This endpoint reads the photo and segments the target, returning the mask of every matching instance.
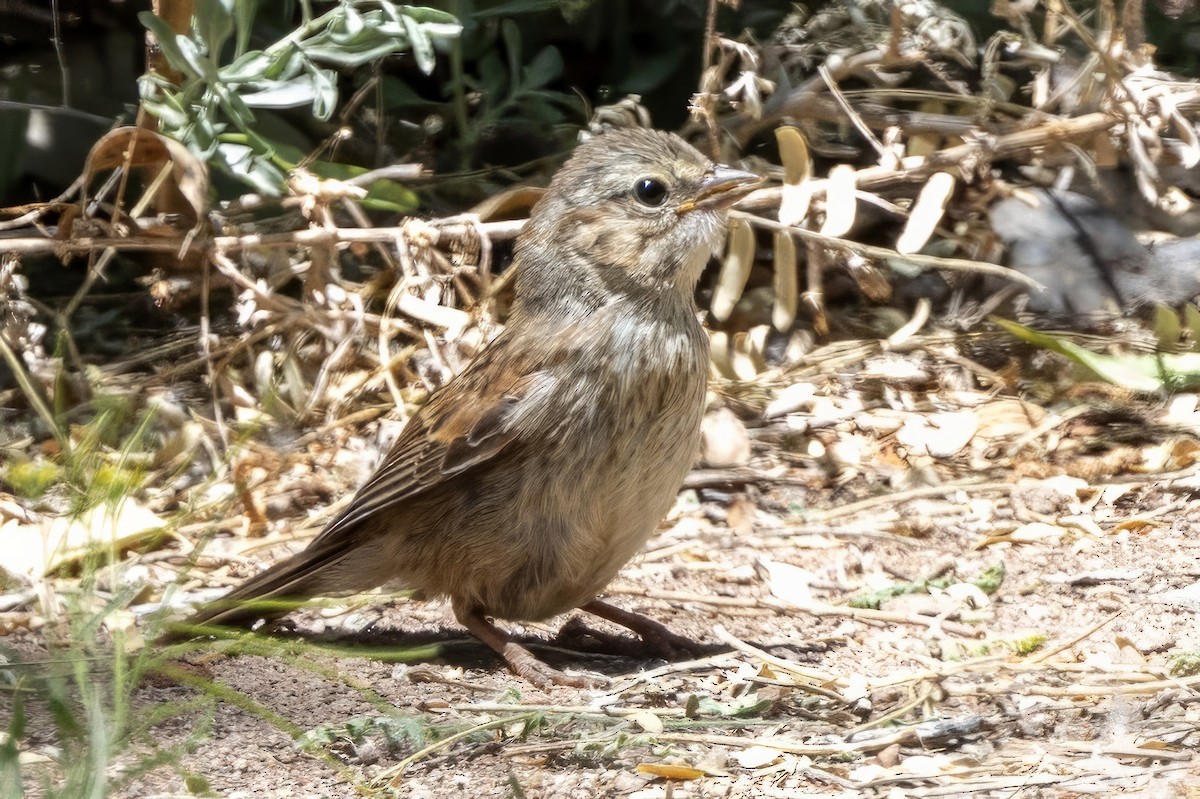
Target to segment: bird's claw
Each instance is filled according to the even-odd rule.
[[[539,659],[523,647],[510,643],[502,654],[510,669],[518,676],[543,689],[556,685],[587,689],[600,688],[608,685],[610,681],[598,675],[583,675],[569,674],[553,668]]]

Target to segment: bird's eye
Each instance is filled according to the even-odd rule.
[[[662,205],[666,199],[668,192],[667,188],[662,181],[651,178],[638,179],[633,188],[634,195],[639,202],[648,207],[657,207]]]

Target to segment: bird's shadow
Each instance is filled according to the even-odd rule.
[[[593,671],[610,678],[631,677],[642,671],[667,664],[698,660],[732,650],[726,643],[695,641],[685,649],[667,651],[634,635],[610,632],[588,625],[579,617],[571,617],[551,639],[532,633],[513,634],[511,640],[527,648],[552,667],[557,669]],[[269,629],[271,640],[286,646],[288,641],[344,651],[345,655],[422,664],[438,664],[470,670],[503,670],[504,666],[498,655],[482,642],[458,628],[446,627],[430,630],[411,631],[375,625],[353,633],[335,630],[312,632],[296,629],[285,622]],[[819,653],[810,646],[777,645],[762,645],[774,654],[794,659],[798,662],[812,662]]]

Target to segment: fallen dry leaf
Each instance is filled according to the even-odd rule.
[[[705,771],[689,766],[662,763],[652,764],[642,763],[635,768],[638,773],[647,774],[669,780],[694,780],[705,776]]]

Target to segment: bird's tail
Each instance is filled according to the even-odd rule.
[[[351,587],[331,584],[331,576],[338,573],[336,565],[346,554],[340,547],[311,547],[272,566],[265,571],[249,579],[221,598],[201,606],[186,620],[169,624],[167,633],[157,639],[157,643],[166,644],[204,635],[213,626],[250,627],[260,620],[270,621],[287,614],[305,599],[346,590]]]

